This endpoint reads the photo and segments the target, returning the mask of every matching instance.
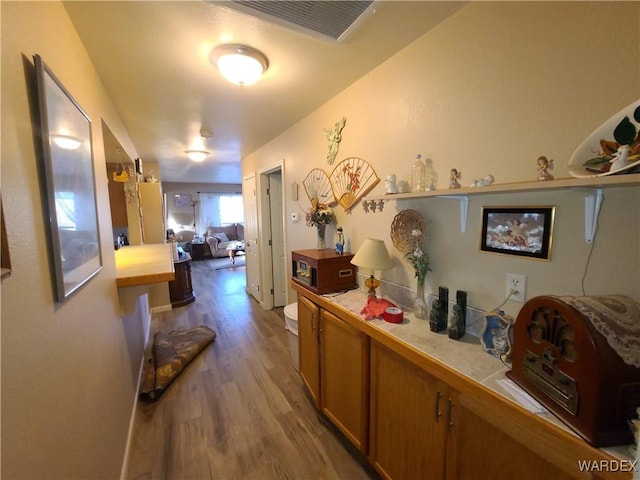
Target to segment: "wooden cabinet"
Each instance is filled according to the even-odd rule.
[[[590,457],[586,444],[568,432],[564,435],[540,428],[536,423],[535,415],[526,415],[489,396],[475,396],[461,393],[451,390],[449,396],[451,407],[451,418],[448,426],[447,451],[447,479],[469,480],[503,478],[530,480],[596,478],[590,472],[580,472],[578,462]]]
[[[306,298],[298,295],[298,313],[299,369],[300,375],[316,407],[320,409],[320,373],[319,342],[319,323],[320,319],[318,306]]]
[[[164,209],[162,189],[160,183],[138,183],[140,202],[140,208],[142,231],[142,239],[144,244],[153,243],[164,243],[166,238],[166,233],[164,221]]]
[[[371,341],[371,368],[370,461],[383,477],[393,479],[443,479],[445,470],[446,437],[449,413],[447,409],[448,388],[434,377],[376,341]]]
[[[366,456],[383,478],[398,480],[409,479],[468,480],[511,478],[522,480],[565,479],[591,479],[630,480],[633,476],[628,470],[631,464],[589,445],[570,431],[527,411],[512,401],[377,327],[323,297],[291,283],[298,293],[300,373],[316,405]],[[611,471],[584,472],[580,470],[580,462],[611,466]],[[616,466],[627,470],[614,471]]]
[[[321,310],[321,326],[320,331],[321,359],[320,372],[321,410],[344,434],[348,439],[365,454],[368,446],[367,418],[368,412],[368,392],[369,340],[367,336],[341,319],[326,310]]]
[[[173,308],[180,307],[191,303],[196,300],[192,289],[191,272],[191,259],[186,259],[178,262],[174,262],[175,275],[175,279],[169,283],[170,302]]]

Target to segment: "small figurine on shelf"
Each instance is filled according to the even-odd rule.
[[[396,183],[396,179],[397,181],[396,175],[392,174],[385,178],[385,194],[394,194],[398,193],[398,189]]]
[[[410,185],[409,185],[408,181],[404,180],[399,180],[397,183],[397,187],[398,193],[410,193],[411,191]]]
[[[538,179],[540,181],[547,181],[555,179],[552,174],[548,171],[553,169],[553,159],[548,160],[546,156],[540,156],[537,161]]]
[[[335,244],[336,248],[335,250],[338,254],[342,255],[344,251],[344,236],[342,227],[337,227],[338,238],[338,242]]]
[[[461,188],[461,185],[459,181],[461,177],[462,173],[457,170],[458,169],[452,168],[450,174],[450,189],[456,189]]]

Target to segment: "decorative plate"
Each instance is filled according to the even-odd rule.
[[[412,235],[412,230],[419,230],[422,234],[420,244],[424,243],[424,239],[426,235],[426,223],[423,217],[417,210],[407,209],[398,213],[394,218],[392,222],[390,235],[394,245],[402,254],[406,254],[413,250],[415,246],[415,239]]]
[[[631,145],[632,149],[639,148],[640,136],[636,132],[640,127],[640,119],[634,117],[634,111],[640,107],[640,100],[637,100],[613,116],[592,133],[574,152],[569,162],[569,173],[576,178],[597,177],[627,172],[631,169],[640,165],[640,152],[636,153],[630,152],[625,166],[612,171],[601,171],[604,164],[608,165],[619,145],[614,136],[614,131],[627,116],[629,120],[628,126],[632,129],[636,128],[635,139]],[[640,111],[635,114],[640,115]]]

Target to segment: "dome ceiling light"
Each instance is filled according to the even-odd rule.
[[[189,149],[185,151],[188,157],[194,162],[203,162],[210,153],[210,152],[206,150],[206,140],[212,137],[212,133],[206,128],[202,127],[200,131],[199,136],[195,138],[191,145]]]
[[[237,44],[226,44],[214,48],[211,53],[211,60],[225,78],[232,83],[242,86],[255,84],[268,67],[268,60],[263,53],[251,47]]]

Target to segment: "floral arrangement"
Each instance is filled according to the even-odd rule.
[[[412,265],[415,272],[415,276],[417,279],[419,284],[423,284],[425,280],[428,271],[430,271],[429,262],[429,258],[421,246],[422,230],[415,229],[410,233],[415,240],[415,247],[408,253],[405,256]]]
[[[335,215],[332,209],[328,205],[320,203],[315,199],[312,199],[312,208],[305,212],[305,218],[307,226],[314,226],[327,225],[333,223],[335,219]]]

